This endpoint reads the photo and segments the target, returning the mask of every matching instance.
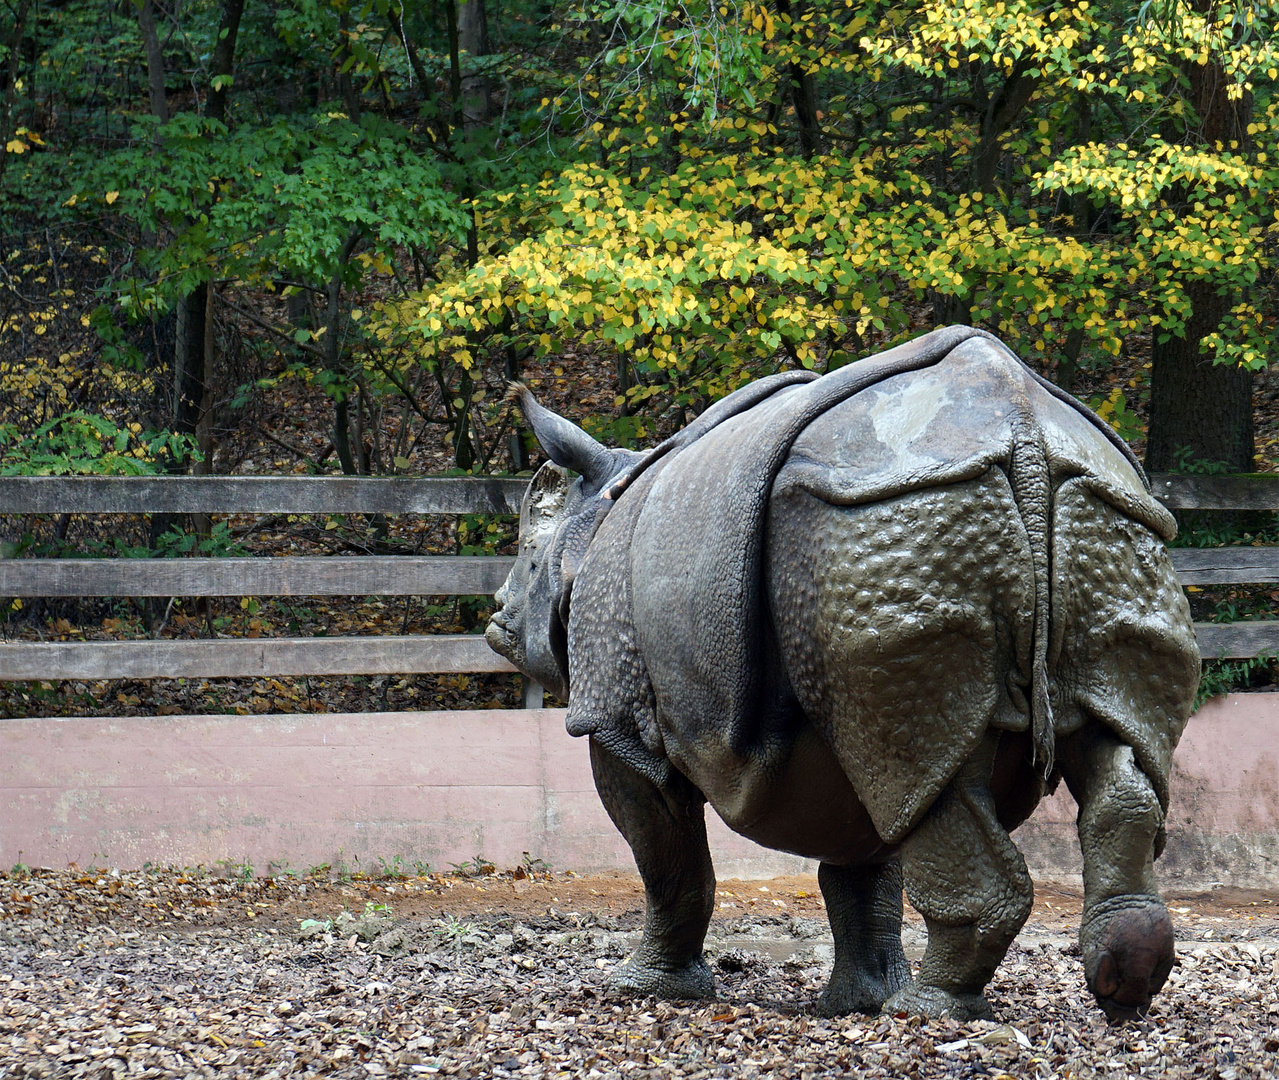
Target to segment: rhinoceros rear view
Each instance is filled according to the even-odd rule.
[[[522,409],[551,460],[533,479],[521,514],[520,553],[486,636],[525,673],[569,698],[568,731],[589,736],[596,784],[606,808],[632,848],[647,890],[643,943],[612,980],[618,990],[697,998],[714,993],[702,950],[715,890],[702,813],[707,800],[733,829],[766,845],[815,858],[835,940],[835,966],[819,1007],[826,1013],[885,1009],[970,1018],[989,1014],[982,991],[1031,909],[1032,884],[1009,834],[1063,775],[1077,801],[1086,893],[1081,940],[1088,984],[1111,1019],[1144,1013],[1174,961],[1171,925],[1151,872],[1162,845],[1172,752],[1190,711],[1200,666],[1188,609],[1161,542],[1176,531],[1128,450],[1094,414],[1035,375],[990,334],[954,326],[824,376],[790,372],[744,386],[648,455],[605,448],[521,391]],[[902,885],[928,925],[928,948],[913,983],[900,944]]]

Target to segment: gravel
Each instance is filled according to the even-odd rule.
[[[720,984],[717,1001],[697,1004],[610,999],[603,982],[637,939],[638,908],[569,910],[530,901],[528,880],[467,890],[439,877],[390,890],[362,885],[220,878],[191,871],[136,874],[45,872],[0,876],[0,1077],[414,1076],[867,1077],[1275,1077],[1279,1067],[1279,923],[1240,915],[1212,919],[1213,931],[1179,947],[1180,961],[1149,1019],[1109,1027],[1083,986],[1077,946],[1061,921],[1030,922],[988,990],[998,1021],[965,1024],[894,1017],[817,1018],[812,1008],[829,969],[830,943],[823,921],[774,908],[745,910],[723,902],[708,951]],[[908,951],[917,955],[923,939],[915,924],[907,932]],[[546,893],[570,891],[547,875]],[[596,895],[578,882],[574,902]]]

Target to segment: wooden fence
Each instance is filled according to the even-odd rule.
[[[0,597],[435,595],[491,594],[502,584],[512,561],[509,557],[414,556],[128,559],[0,559]],[[505,478],[187,477],[139,478],[0,478],[0,514],[503,514],[516,514],[526,480]],[[60,642],[0,642],[0,680],[31,680],[505,672],[514,670],[477,635],[342,636],[338,637]],[[1155,494],[1171,509],[1279,511],[1279,476],[1156,476],[1151,479]],[[1173,560],[1183,585],[1196,586],[1279,582],[1278,547],[1174,548]],[[1195,624],[1204,659],[1253,657],[1279,648],[1279,621]],[[541,690],[532,686],[525,704],[539,704]]]
[[[446,595],[492,594],[501,586],[513,560],[508,557],[420,556],[126,559],[0,559],[0,597]],[[512,666],[477,635],[380,635],[335,637],[64,642],[0,642],[0,680],[39,680],[511,672]],[[517,514],[526,480],[499,478],[423,478],[419,479],[234,477],[91,478],[0,477],[0,514],[430,514]],[[525,705],[540,705],[541,688],[527,687]]]

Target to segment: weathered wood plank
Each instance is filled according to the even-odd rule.
[[[1225,624],[1195,623],[1195,629],[1201,654],[1204,660],[1252,658],[1267,652],[1279,654],[1279,621],[1254,620]]]
[[[503,672],[515,671],[508,661],[492,651],[482,637],[473,635],[424,635],[420,636],[390,636],[189,640],[156,640],[84,642],[38,642],[12,641],[0,643],[0,680],[90,680],[140,678],[195,678],[323,675]]]
[[[514,561],[513,557],[417,556],[367,557],[298,557],[191,559],[109,559],[87,560],[0,559],[0,596],[35,597],[115,596],[290,596],[452,595],[493,594],[501,586]]]
[[[196,596],[453,595],[492,594],[501,586],[514,561],[512,557],[419,556],[367,557],[299,557],[216,559],[0,560],[0,596],[35,597],[113,596]],[[1279,582],[1279,546],[1204,549],[1173,549],[1170,554],[1183,586]]]
[[[518,478],[472,477],[383,478],[355,477],[200,477],[0,477],[0,513],[80,513],[84,514],[143,513],[388,513],[506,513],[516,514],[528,480]]]
[[[0,513],[516,513],[528,480],[519,478],[471,477],[372,478],[366,477],[0,477]],[[1279,510],[1279,473],[1218,476],[1155,474],[1150,477],[1155,495],[1172,509]]]
[[[1151,474],[1150,478],[1153,494],[1171,509],[1200,510],[1279,510],[1279,474],[1209,475]]]
[[[1182,585],[1209,585],[1255,583],[1270,583],[1279,581],[1279,547],[1232,547],[1228,548],[1176,548],[1169,552]]]

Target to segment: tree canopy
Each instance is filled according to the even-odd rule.
[[[1270,3],[1152,0],[1139,9],[1102,0],[1030,4],[1022,0],[774,0],[770,2],[557,0],[283,0],[8,0],[0,14],[0,238],[6,286],[0,318],[0,384],[12,395],[0,431],[10,447],[77,408],[112,426],[102,438],[157,468],[182,469],[214,445],[213,417],[287,376],[309,380],[332,400],[334,455],[347,473],[410,469],[410,418],[447,441],[461,469],[521,468],[526,462],[493,389],[541,358],[573,353],[609,373],[615,393],[589,424],[623,443],[663,434],[744,381],[791,365],[828,370],[935,324],[963,321],[991,329],[1065,387],[1138,356],[1137,374],[1096,401],[1124,437],[1143,439],[1153,467],[1253,468],[1250,379],[1274,354],[1279,54]],[[228,327],[266,360],[248,383],[226,377]],[[41,468],[72,468],[85,457],[64,453]]]

